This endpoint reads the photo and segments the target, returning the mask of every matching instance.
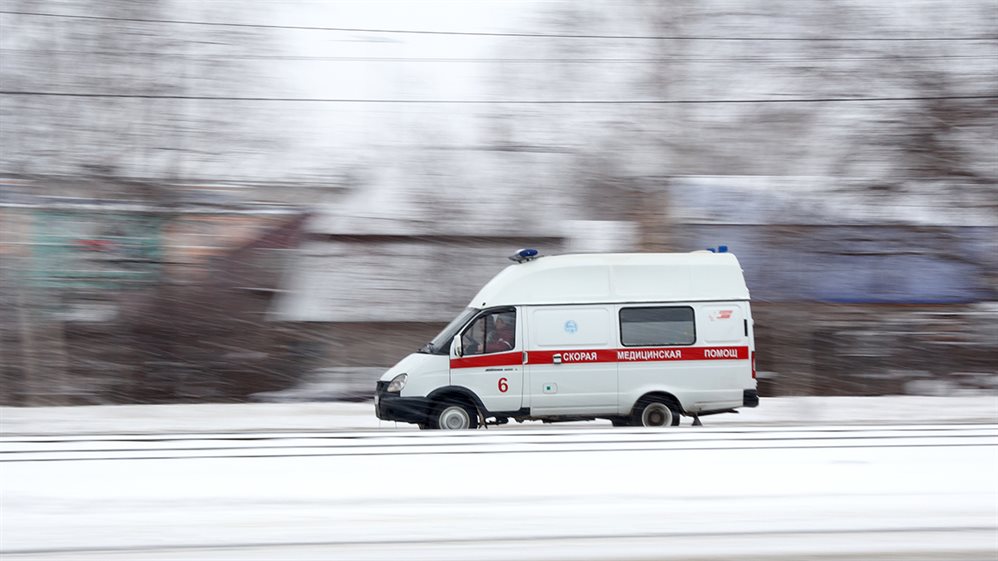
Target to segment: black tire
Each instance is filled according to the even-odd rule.
[[[663,397],[654,396],[641,399],[636,406],[631,421],[634,426],[655,427],[661,427],[678,426],[680,422],[681,412],[679,406],[674,400]]]
[[[478,413],[476,408],[466,403],[451,401],[443,403],[436,408],[433,418],[430,424],[431,427],[443,430],[472,430],[478,428]]]

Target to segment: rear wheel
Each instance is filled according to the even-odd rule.
[[[472,407],[463,403],[444,403],[437,410],[434,420],[433,425],[437,428],[445,430],[455,430],[476,429],[478,425],[477,411]]]
[[[633,420],[635,425],[647,427],[661,427],[678,426],[680,421],[680,413],[678,405],[673,401],[666,398],[656,397],[643,399],[636,408],[636,413]]]

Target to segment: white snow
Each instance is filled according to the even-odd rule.
[[[413,429],[413,425],[379,421],[374,415],[373,403],[324,402],[320,403],[153,405],[134,405],[24,408],[0,407],[0,434],[74,434],[104,432],[206,432],[272,430]],[[730,425],[793,424],[885,424],[998,422],[998,394],[954,397],[902,396],[868,397],[802,397],[762,398],[759,408],[741,409],[739,414],[723,414],[701,418],[705,426]],[[560,426],[531,423],[520,425],[514,423],[498,430]],[[579,427],[610,426],[606,420],[570,424]],[[692,421],[683,418],[684,426]]]
[[[998,551],[998,398],[991,396],[951,398],[771,398],[744,414],[706,417],[704,428],[682,427],[673,430],[613,429],[607,423],[533,424],[457,433],[379,428],[370,404],[186,405],[0,409],[0,552],[4,559],[632,559],[783,559],[946,558],[993,559]],[[249,431],[233,441],[212,432]],[[118,436],[85,436],[97,432],[115,432]],[[75,434],[67,443],[58,433]]]

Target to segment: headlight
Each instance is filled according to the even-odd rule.
[[[407,374],[403,373],[393,378],[385,391],[390,392],[396,393],[401,391],[404,387],[406,383],[407,379]]]

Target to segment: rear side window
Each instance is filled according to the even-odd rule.
[[[621,343],[625,346],[692,345],[696,339],[694,312],[691,307],[646,307],[644,308],[624,308],[620,310]]]

